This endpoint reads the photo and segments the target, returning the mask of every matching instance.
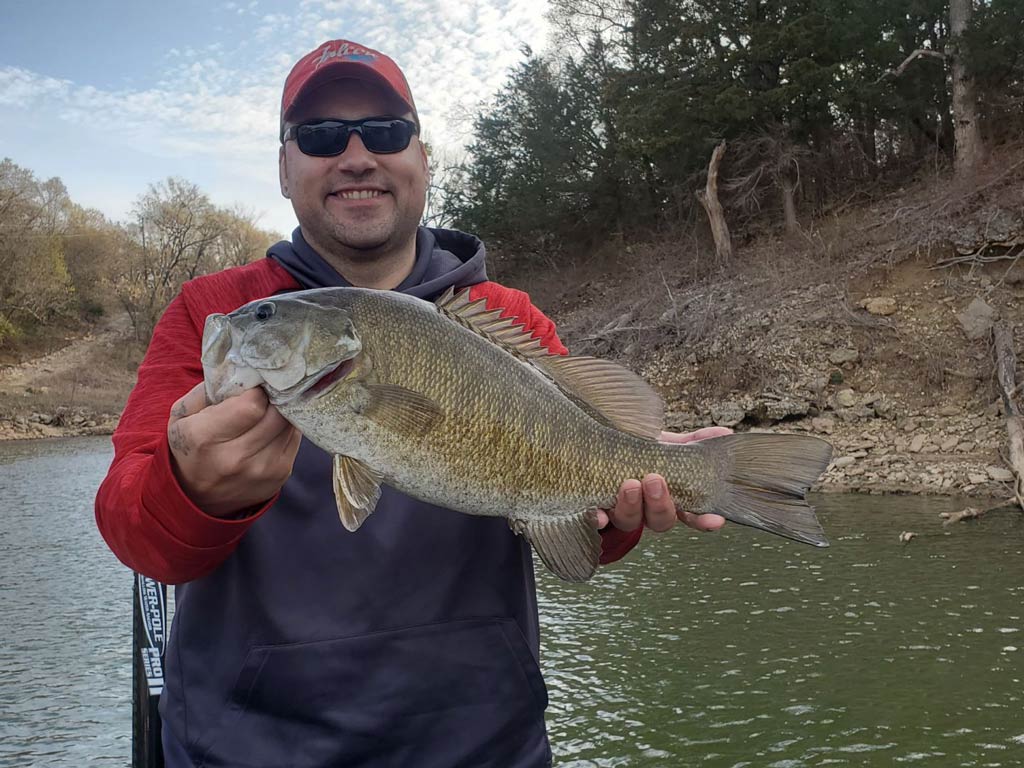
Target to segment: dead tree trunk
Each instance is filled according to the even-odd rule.
[[[800,228],[796,210],[795,193],[796,183],[789,177],[784,174],[780,181],[780,185],[782,197],[785,229],[786,233],[791,236],[799,234]]]
[[[1005,411],[1009,446],[1009,465],[1015,476],[1014,489],[1017,502],[1024,510],[1024,433],[1021,412],[1014,400],[1016,389],[1015,380],[1016,356],[1014,351],[1012,330],[1000,321],[993,328],[994,350],[996,358],[997,376]]]
[[[973,0],[950,0],[950,42],[946,52],[950,62],[952,81],[952,103],[955,144],[954,165],[958,176],[975,169],[982,159],[984,150],[981,135],[974,79],[967,72],[963,36],[969,26],[973,8]]]
[[[718,173],[721,160],[726,148],[726,142],[722,141],[714,150],[709,164],[706,188],[695,193],[707,213],[714,239],[717,257],[720,261],[731,259],[733,253],[730,233],[718,195]]]

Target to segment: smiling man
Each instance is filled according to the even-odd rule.
[[[548,696],[539,669],[539,625],[530,548],[499,518],[470,517],[423,503],[385,487],[373,517],[354,535],[338,522],[331,478],[332,458],[299,436],[257,388],[213,406],[206,403],[200,366],[201,332],[207,314],[230,311],[251,300],[303,288],[352,285],[405,292],[430,301],[454,285],[525,323],[552,354],[566,353],[552,324],[523,294],[487,280],[484,245],[468,233],[420,227],[429,175],[417,112],[406,79],[390,57],[347,41],[329,41],[299,60],[286,80],[281,109],[280,185],[299,219],[291,240],[275,244],[263,261],[188,282],[161,318],[114,438],[115,458],[95,501],[98,526],[116,556],[134,569],[178,587],[161,705],[166,763],[171,768],[191,766],[499,766],[506,768],[549,766],[551,759],[543,718]],[[677,513],[661,477],[625,480],[615,509],[600,513],[604,563],[620,558],[636,543],[643,527],[667,531],[679,520],[706,531],[721,526],[722,518]],[[712,429],[664,438],[684,442],[728,431]]]

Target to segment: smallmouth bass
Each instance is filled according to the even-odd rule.
[[[359,288],[325,288],[278,295],[246,304],[228,315],[210,314],[204,329],[202,359],[208,400],[213,403],[262,385],[271,403],[312,442],[334,456],[333,484],[341,522],[355,532],[375,509],[382,482],[429,503],[470,514],[507,517],[514,532],[526,536],[548,568],[566,581],[588,580],[597,568],[602,542],[594,524],[597,508],[613,508],[621,481],[654,472],[664,476],[679,510],[720,514],[728,520],[816,546],[829,545],[804,494],[829,464],[831,445],[817,438],[803,435],[737,434],[686,444],[659,443],[665,407],[659,395],[635,373],[604,359],[549,354],[520,324],[452,289],[434,303],[399,293]]]

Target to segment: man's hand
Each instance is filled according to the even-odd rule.
[[[168,422],[167,434],[174,471],[184,492],[201,509],[212,516],[227,517],[261,505],[278,491],[290,475],[302,434],[287,422],[269,402],[262,389],[255,388],[215,405],[208,405],[202,381],[173,405]]]
[[[657,532],[663,532],[671,529],[680,521],[694,529],[704,531],[719,530],[725,523],[725,518],[712,514],[698,515],[685,511],[677,512],[663,476],[649,473],[642,480],[630,479],[623,482],[619,490],[615,507],[608,511],[598,510],[597,524],[600,529],[610,524],[621,530],[631,531],[642,525]],[[661,442],[686,443],[729,434],[733,431],[724,427],[708,427],[690,433],[682,434],[663,431],[660,436]]]

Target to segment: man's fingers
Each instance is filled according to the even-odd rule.
[[[655,474],[648,474],[643,481],[643,503],[645,520],[647,527],[657,532],[663,532],[671,529],[678,522],[674,504],[669,494],[666,482],[662,476]]]
[[[723,527],[726,521],[725,518],[715,514],[706,514],[698,515],[682,510],[679,514],[679,518],[684,524],[693,529],[706,532],[715,531]]]
[[[637,480],[632,479],[622,483],[618,492],[616,505],[609,513],[610,520],[619,530],[630,531],[634,530],[641,525],[643,517],[643,491],[641,483]]]
[[[188,416],[193,415],[209,405],[206,395],[205,385],[204,382],[199,382],[187,393],[176,401],[171,408],[169,420],[172,423]]]
[[[247,454],[254,454],[266,446],[282,438],[293,427],[273,405],[267,405],[258,421],[240,436],[239,450]]]
[[[228,398],[215,405],[208,406],[204,411],[204,433],[211,441],[220,442],[231,440],[248,432],[265,420],[270,406],[265,391],[257,387],[246,391],[237,396]],[[280,428],[279,422],[274,422],[274,431]]]
[[[662,431],[659,437],[660,442],[683,443],[695,442],[700,440],[732,434],[734,431],[726,427],[713,426],[704,428],[688,433],[678,433]]]

